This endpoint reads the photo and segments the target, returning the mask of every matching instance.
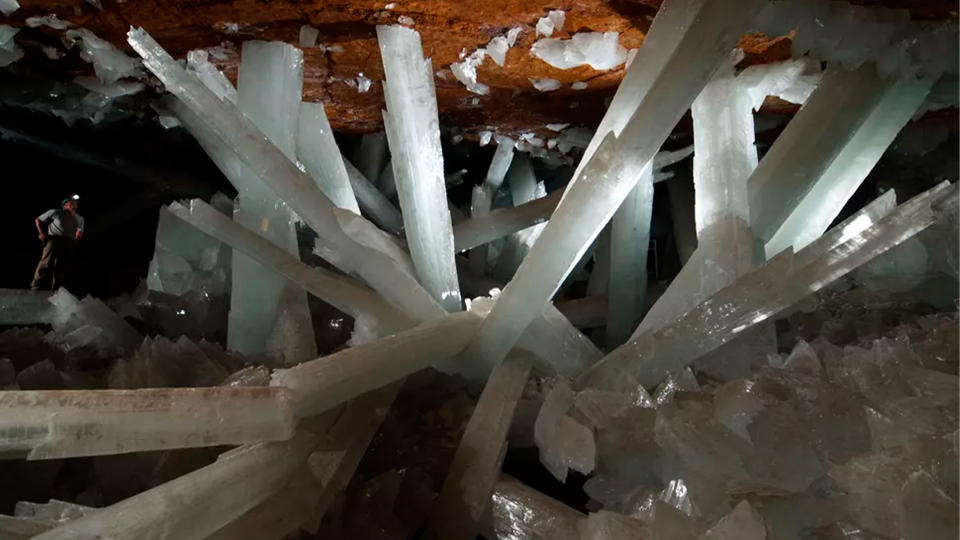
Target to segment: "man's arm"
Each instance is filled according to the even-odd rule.
[[[44,227],[45,223],[39,217],[35,219],[35,225],[37,230],[39,234],[40,241],[45,241],[46,237],[46,232],[44,231]]]
[[[84,228],[84,219],[78,215],[76,216],[77,222],[77,229],[75,235],[75,239],[78,240],[83,236]]]

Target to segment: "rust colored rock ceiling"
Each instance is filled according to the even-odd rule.
[[[300,27],[307,23],[320,30],[319,44],[336,47],[334,52],[318,46],[304,49],[304,99],[324,102],[333,128],[345,132],[367,132],[381,129],[382,88],[379,83],[383,75],[375,34],[375,25],[396,23],[402,17],[411,19],[422,37],[425,55],[432,58],[442,125],[458,126],[468,133],[494,126],[501,132],[537,131],[551,121],[593,126],[603,114],[605,99],[613,94],[623,74],[623,67],[601,72],[585,66],[567,70],[555,69],[528,52],[536,39],[535,24],[550,8],[566,11],[566,23],[551,37],[567,38],[579,31],[620,31],[620,43],[628,49],[639,47],[661,0],[554,0],[551,4],[521,0],[438,0],[360,1],[224,0],[211,1],[135,0],[102,0],[102,11],[83,0],[23,0],[21,9],[8,18],[8,24],[23,26],[25,18],[53,13],[77,27],[84,27],[126,50],[125,33],[130,26],[143,26],[172,54],[182,59],[190,49],[215,48],[221,56],[213,59],[235,82],[241,44],[249,39],[280,40],[297,44]],[[504,68],[487,59],[478,69],[478,80],[490,86],[490,95],[479,96],[468,91],[448,70],[464,50],[469,54],[496,36],[518,27],[522,29],[515,46],[508,51]],[[780,60],[790,56],[790,38],[753,35],[742,38],[746,64]],[[956,2],[891,0],[859,3],[910,8],[915,17],[936,18],[955,16]],[[36,55],[25,60],[50,63],[49,70],[65,79],[90,67],[63,59],[50,61]],[[44,27],[24,30],[18,39],[57,40],[63,32]],[[530,77],[555,79],[564,84],[559,90],[543,93],[531,86]],[[361,94],[352,82],[361,73],[375,82],[369,91]],[[768,102],[766,106],[778,111],[791,109],[791,104]],[[572,90],[571,82],[588,82],[586,90]]]

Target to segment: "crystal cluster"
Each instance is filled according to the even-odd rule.
[[[385,132],[350,140],[334,136],[324,104],[302,101],[303,52],[284,42],[245,41],[236,89],[200,50],[178,63],[144,29],[130,29],[128,42],[169,93],[154,105],[160,115],[188,130],[237,190],[238,199],[185,200],[162,207],[148,277],[139,290],[106,303],[69,294],[0,290],[0,326],[29,326],[0,331],[0,446],[19,488],[0,524],[3,538],[263,539],[307,535],[336,538],[459,538],[626,539],[956,538],[958,457],[957,184],[921,179],[909,195],[898,185],[853,208],[853,194],[939,85],[954,49],[932,59],[918,54],[955,38],[955,26],[910,22],[900,12],[816,1],[666,0],[631,62],[615,31],[564,33],[564,11],[538,12],[533,55],[559,69],[613,69],[626,63],[624,77],[596,130],[550,122],[543,133],[476,132],[482,146],[497,142],[485,170],[445,170],[433,69],[410,18],[375,29],[386,80],[350,75],[359,92],[383,86]],[[143,87],[120,78],[145,76],[141,66],[85,29],[70,30],[99,76],[83,83],[106,96]],[[740,36],[755,30],[795,31],[793,60],[738,69]],[[524,27],[500,26],[485,45],[449,67],[471,92],[485,94],[476,72],[486,56],[502,67]],[[653,198],[668,192],[680,269],[669,284],[647,275],[663,252],[650,244],[660,226]],[[758,153],[761,104],[771,95],[802,106],[767,150]],[[692,112],[693,148],[670,136],[688,109]],[[325,50],[316,27],[299,28],[300,47]],[[14,30],[2,26],[0,52],[15,55]],[[569,182],[546,150],[568,153]],[[530,79],[537,90],[562,92],[554,79]],[[925,149],[952,139],[934,133],[916,144]],[[461,150],[465,132],[446,130]],[[484,178],[471,192],[463,178]]]

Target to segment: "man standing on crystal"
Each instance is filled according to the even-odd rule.
[[[76,241],[82,237],[84,229],[84,220],[77,212],[79,196],[75,195],[63,200],[59,209],[50,209],[35,219],[35,223],[40,239],[43,244],[43,251],[35,272],[31,286],[31,290],[39,290],[45,288],[56,289],[63,285],[63,281],[72,256]]]

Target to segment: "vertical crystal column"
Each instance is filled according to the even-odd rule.
[[[519,231],[509,236],[492,272],[493,277],[506,282],[510,280],[516,271],[529,249],[537,239],[545,226],[543,223]],[[537,181],[530,161],[526,154],[517,154],[513,161],[507,175],[507,181],[512,197],[514,207],[518,207],[524,204],[546,196],[545,186]]]
[[[623,343],[631,334],[639,322],[647,285],[647,260],[653,203],[653,182],[652,167],[647,165],[636,187],[632,190],[613,217],[611,226],[608,307],[605,340],[607,346],[612,347]]]
[[[297,156],[323,193],[338,207],[360,214],[360,210],[342,157],[334,137],[322,103],[302,102],[300,105],[297,130],[296,145]]]
[[[285,363],[304,361],[315,355],[312,325],[304,294],[294,288],[287,290],[288,285],[282,277],[265,269],[258,263],[240,252],[235,252],[233,260],[231,304],[228,326],[228,347],[246,354],[259,354],[269,351],[280,321],[285,319],[295,330],[290,333],[298,339],[275,344],[282,349]],[[286,43],[249,41],[244,43],[238,80],[238,108],[291,160],[295,155],[295,137],[302,90],[302,52]],[[255,177],[245,179],[237,187],[240,193],[234,215],[235,221],[254,230],[272,242],[299,258],[295,227],[290,208]]]
[[[471,201],[471,218],[489,215],[494,196],[503,182],[514,155],[514,140],[496,135],[497,147],[488,169],[487,174],[482,185],[474,188]],[[485,275],[489,256],[488,245],[484,244],[471,249],[469,254],[471,272],[479,276]]]
[[[483,323],[468,352],[482,363],[493,364],[502,360],[527,326],[553,294],[640,178],[641,174],[675,125],[751,22],[743,13],[752,13],[763,4],[763,0],[750,0],[747,4],[722,0],[707,0],[701,4],[693,22],[679,38],[669,46],[663,46],[660,39],[653,39],[656,31],[676,33],[678,29],[655,24],[639,55],[653,59],[649,65],[637,59],[631,66],[631,70],[651,71],[649,84],[641,85],[642,98],[618,138],[611,132],[604,136],[596,151],[568,187],[561,202],[541,236],[499,298],[493,310]]]
[[[448,312],[463,309],[456,270],[452,225],[449,214],[443,211],[447,203],[441,151],[439,123],[431,62],[423,59],[420,37],[416,31],[402,26],[377,26],[377,33],[386,79],[383,84],[387,109],[383,114],[387,137],[392,155],[392,165],[410,251],[419,281]]]

